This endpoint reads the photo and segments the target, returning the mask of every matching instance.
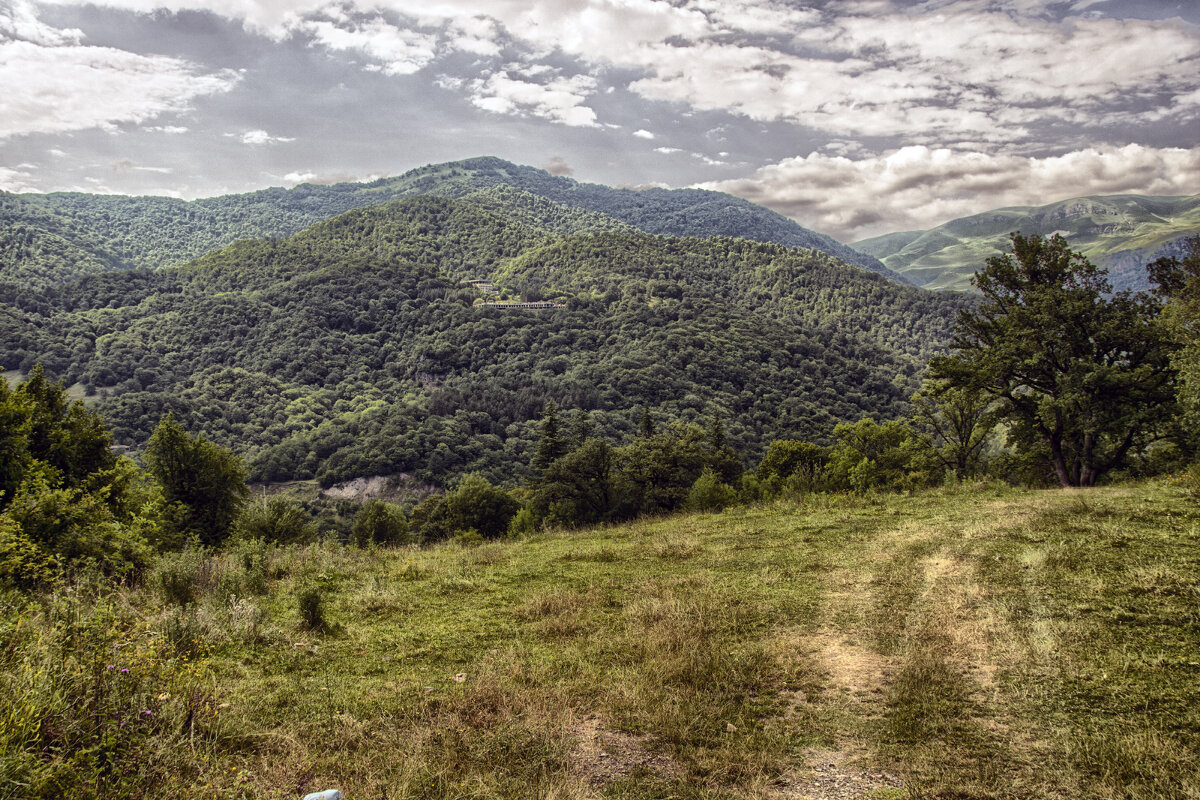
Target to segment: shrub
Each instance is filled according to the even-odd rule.
[[[166,602],[183,607],[194,604],[206,588],[212,571],[210,561],[206,554],[201,550],[190,548],[175,554],[166,554],[160,557],[154,571],[154,582],[162,593]]]
[[[731,486],[721,481],[720,477],[713,469],[706,467],[691,487],[686,502],[686,508],[693,511],[720,511],[737,501],[737,491]]]
[[[241,513],[235,526],[236,534],[239,538],[259,539],[264,541],[283,544],[292,543],[307,543],[315,538],[316,530],[315,525],[303,508],[296,502],[280,496],[276,496],[248,505]]]
[[[20,526],[5,514],[0,519],[0,586],[7,586],[20,589],[32,589],[50,582],[53,576],[53,566],[51,560],[21,531]]]
[[[509,523],[508,534],[511,537],[517,537],[531,534],[535,532],[536,528],[536,519],[534,513],[527,507],[522,507],[512,518]]]
[[[356,546],[365,548],[373,544],[389,546],[403,544],[409,540],[409,524],[402,510],[398,506],[374,499],[365,503],[355,517],[352,528],[352,540]]]
[[[328,630],[329,625],[325,615],[323,589],[317,585],[309,585],[301,590],[297,598],[298,608],[302,624],[307,629],[320,632]]]

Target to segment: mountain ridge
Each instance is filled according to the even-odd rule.
[[[1179,255],[1183,239],[1200,233],[1200,195],[1156,196],[1124,194],[1079,197],[1039,206],[1017,206],[1000,208],[952,220],[929,230],[897,232],[856,242],[851,245],[880,259],[885,265],[909,277],[916,285],[931,289],[970,290],[970,278],[987,258],[1007,251],[1008,235],[1013,232],[1046,236],[1062,233],[1071,247],[1108,271],[1114,288],[1141,290],[1150,286],[1143,266],[1161,256]]]
[[[191,200],[149,196],[95,195],[76,193],[18,194],[0,193],[0,279],[44,285],[60,278],[120,269],[177,266],[245,238],[290,236],[318,222],[349,211],[417,195],[430,194],[455,198],[508,186],[576,210],[590,212],[595,227],[610,219],[612,228],[633,227],[651,234],[682,236],[726,235],[821,250],[863,269],[882,274],[899,284],[909,282],[875,259],[822,234],[808,230],[776,212],[731,195],[699,189],[622,189],[587,183],[488,156],[419,167],[400,175],[364,183],[304,184],[288,189],[273,187],[252,192]],[[47,265],[51,272],[29,268],[31,263]]]

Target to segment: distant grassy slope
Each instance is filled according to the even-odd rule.
[[[107,797],[201,798],[235,786],[237,797],[266,799],[338,786],[349,798],[848,798],[1186,798],[1200,793],[1200,576],[1196,568],[1197,502],[1176,489],[1157,483],[1077,491],[961,490],[876,498],[828,498],[461,548],[453,544],[425,550],[243,549],[201,563],[173,555],[174,574],[196,574],[197,602],[183,610],[166,601],[154,583],[101,596],[68,591],[5,635],[9,668],[0,674],[0,714],[70,685],[60,675],[91,663],[128,668],[152,714],[125,735],[142,735]],[[0,756],[0,775],[23,763],[39,775],[70,765],[38,737]],[[298,614],[298,595],[320,586],[329,632],[306,631]],[[39,730],[51,738],[65,729],[52,714]]]
[[[512,207],[521,192],[531,195],[522,206],[525,222],[535,218],[558,233],[637,229],[648,233],[675,236],[730,236],[820,250],[850,264],[883,274],[898,283],[907,283],[876,260],[766,208],[726,194],[711,191],[654,189],[639,191],[583,183],[489,156],[418,168],[400,176],[367,183],[346,183],[324,186],[306,184],[287,190],[280,188],[188,201],[170,198],[64,193],[18,195],[0,192],[0,281],[45,286],[77,275],[119,269],[176,266],[241,239],[289,236],[311,225],[352,210],[424,194],[453,198],[475,195],[480,203]]]
[[[1100,266],[1107,268],[1115,288],[1146,288],[1145,264],[1162,255],[1178,255],[1180,238],[1200,234],[1200,195],[1177,197],[1154,197],[1131,195],[1079,198],[1039,207],[1006,208],[958,219],[928,231],[889,234],[855,243],[852,247],[874,256],[926,289],[970,290],[969,279],[988,257],[1007,251],[1010,232],[1048,236],[1060,232],[1072,246]]]

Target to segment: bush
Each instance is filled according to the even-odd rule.
[[[508,536],[513,537],[518,537],[528,535],[534,533],[536,529],[536,519],[534,513],[527,507],[522,507],[512,518],[509,523]]]
[[[306,628],[313,631],[323,632],[329,629],[329,625],[325,615],[323,589],[317,585],[310,585],[301,590],[297,598],[298,608],[302,624]]]
[[[365,503],[355,517],[352,527],[352,541],[356,546],[364,548],[374,544],[388,546],[400,545],[409,542],[409,524],[402,510],[398,506],[374,499]]]
[[[711,468],[706,467],[693,484],[686,501],[686,509],[694,511],[720,511],[737,501],[737,491],[730,485],[722,482],[719,475]]]
[[[54,572],[52,562],[21,530],[19,525],[5,514],[0,519],[0,585],[20,589],[33,589],[46,584],[52,580]]]
[[[257,503],[252,503],[241,512],[235,527],[236,534],[239,538],[258,539],[268,542],[283,544],[294,543],[307,543],[313,540],[316,534],[315,525],[303,508],[297,503],[284,497],[276,496]]]
[[[183,608],[195,603],[207,588],[212,570],[210,560],[203,551],[190,548],[175,554],[169,554],[161,556],[155,568],[153,583],[157,585],[167,603],[177,605]]]

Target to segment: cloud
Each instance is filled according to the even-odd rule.
[[[638,130],[633,132],[633,136],[646,139],[651,140],[655,139],[655,135],[651,132],[647,130],[643,129]]]
[[[782,212],[807,226],[848,242],[890,231],[930,228],[955,218],[1005,206],[1040,205],[1080,196],[1128,193],[1159,195],[1193,195],[1200,184],[1200,149],[1127,147],[1088,148],[1051,157],[1039,158],[912,146],[857,160],[817,153],[785,160],[758,170],[749,178],[705,183],[701,187],[732,193]]]
[[[120,173],[134,171],[158,173],[159,174],[169,174],[173,172],[173,168],[147,166],[139,165],[130,159],[126,158],[116,162],[110,165],[111,171]]]
[[[380,174],[375,174],[364,177],[345,172],[319,173],[308,171],[294,171],[283,176],[281,180],[293,184],[305,183],[317,185],[330,185],[341,183],[375,180],[387,176]]]
[[[42,22],[37,17],[33,4],[24,0],[13,0],[7,8],[0,8],[0,39],[22,41],[41,46],[49,47],[78,44],[82,41],[83,33],[77,29],[57,29]]]
[[[240,135],[231,133],[224,135],[232,137],[237,137],[243,144],[252,145],[259,145],[292,142],[296,140],[295,137],[291,137],[273,136],[263,129],[248,130]]]
[[[1058,17],[1068,5],[1040,0],[928,0],[918,4],[876,0],[795,3],[776,0],[429,0],[416,6],[406,0],[104,0],[106,5],[135,10],[204,8],[280,38],[299,32],[332,51],[362,53],[366,67],[394,75],[409,75],[455,52],[484,58],[483,72],[455,78],[476,106],[498,113],[536,116],[569,125],[593,125],[595,115],[580,99],[537,101],[532,95],[557,91],[529,78],[536,67],[562,66],[563,55],[574,60],[588,76],[613,67],[630,76],[627,88],[647,99],[679,103],[696,110],[728,112],[761,121],[781,121],[840,136],[890,137],[933,146],[969,141],[1000,143],[1034,143],[1045,126],[1086,125],[1095,120],[1136,125],[1167,119],[1186,122],[1200,110],[1194,78],[1200,68],[1200,27],[1178,20],[1115,19],[1086,9],[1095,4],[1080,0],[1065,20]],[[485,63],[504,52],[516,67]],[[579,96],[578,86],[567,86],[565,95]]]
[[[338,51],[352,50],[361,52],[370,58],[375,68],[387,75],[408,75],[417,72],[434,59],[437,41],[435,36],[396,26],[380,17],[357,23],[345,18],[337,23],[326,20],[306,21],[298,28],[313,37],[313,42]]]
[[[164,56],[145,56],[113,48],[82,45],[80,31],[55,29],[35,19],[30,4],[19,1],[0,14],[0,108],[0,139],[32,133],[58,133],[93,128],[114,129],[119,123],[139,123],[163,114],[185,111],[197,97],[228,91],[239,80],[236,73],[226,70],[207,74],[183,60]]]
[[[671,154],[675,153],[682,152],[682,148],[663,146],[654,148],[655,152],[663,154]]]
[[[26,167],[31,165],[21,165],[16,168],[9,168],[0,166],[0,190],[17,193],[40,191],[33,182],[33,176]]]
[[[173,135],[183,134],[189,131],[189,127],[181,126],[163,125],[165,126],[148,126],[143,129],[149,132],[155,132]]]
[[[485,77],[466,81],[463,85],[472,104],[486,111],[504,114],[518,114],[539,117],[570,126],[591,127],[596,126],[596,114],[585,102],[596,86],[595,78],[585,75],[545,77],[548,70],[540,70],[543,74],[521,74],[505,69]]]
[[[540,168],[553,175],[560,176],[570,176],[574,174],[574,170],[566,161],[562,156],[553,156]]]

